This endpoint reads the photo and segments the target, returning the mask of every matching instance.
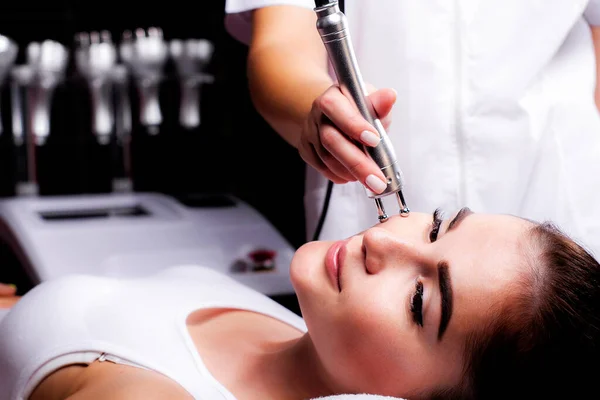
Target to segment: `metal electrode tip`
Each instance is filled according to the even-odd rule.
[[[397,198],[400,208],[400,215],[403,216],[407,217],[409,215],[410,211],[410,210],[406,204],[403,194],[401,190],[400,189],[397,193]]]
[[[378,219],[380,223],[382,223],[388,220],[388,216],[385,211],[383,204],[379,198],[374,198],[378,212]]]

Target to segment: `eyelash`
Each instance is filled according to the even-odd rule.
[[[432,243],[436,241],[438,236],[442,221],[442,213],[440,209],[436,209],[433,214],[433,219],[432,226],[431,230],[429,234],[429,239]]]
[[[423,298],[424,287],[422,281],[417,281],[415,285],[415,291],[411,299],[411,313],[412,313],[414,322],[419,326],[423,327],[423,316],[422,312]],[[442,221],[442,212],[439,208],[434,211],[433,216],[433,220],[431,229],[429,235],[429,239],[432,243],[436,241],[438,236]]]
[[[411,298],[411,305],[410,310],[412,314],[414,322],[421,327],[423,327],[423,314],[422,312],[424,288],[422,281],[417,280],[415,284],[415,291]],[[432,243],[436,241],[438,236],[442,221],[442,212],[439,208],[434,211],[433,216],[433,220],[431,229],[429,235],[429,239]]]
[[[411,314],[412,312],[414,322],[419,326],[423,327],[423,316],[422,312],[423,298],[423,294],[424,290],[422,281],[417,281],[415,285],[415,291],[412,297],[411,302]]]

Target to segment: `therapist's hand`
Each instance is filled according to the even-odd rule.
[[[13,306],[20,298],[19,296],[16,296],[16,289],[14,286],[0,283],[0,308],[9,308]]]
[[[329,88],[320,96],[314,100],[311,111],[304,122],[300,139],[297,147],[302,158],[326,177],[335,183],[345,183],[358,180],[376,193],[382,192],[386,187],[385,177],[374,161],[369,158],[362,150],[361,144],[374,147],[379,143],[380,139],[379,135],[372,125],[367,122],[356,108],[351,100],[345,97],[337,85]],[[391,122],[390,112],[396,100],[396,92],[392,89],[382,89],[374,91],[371,87],[369,99],[386,130]]]

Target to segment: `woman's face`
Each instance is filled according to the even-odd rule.
[[[374,393],[410,397],[437,389],[454,386],[460,381],[464,364],[463,352],[466,336],[476,329],[483,328],[492,317],[490,309],[514,295],[509,284],[518,280],[526,265],[526,248],[523,244],[531,223],[513,216],[475,214],[466,208],[442,221],[433,221],[430,214],[411,213],[409,217],[396,216],[366,231],[340,242],[312,242],[300,247],[292,261],[291,276],[311,338],[327,378],[337,391]]]

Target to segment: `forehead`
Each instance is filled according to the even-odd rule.
[[[463,220],[458,228],[448,233],[445,243],[440,239],[440,256],[445,258],[450,266],[450,272],[455,296],[455,329],[463,332],[472,330],[474,324],[490,317],[490,313],[496,306],[500,306],[510,301],[520,288],[518,284],[526,275],[531,248],[528,233],[534,224],[514,216],[474,214]]]

